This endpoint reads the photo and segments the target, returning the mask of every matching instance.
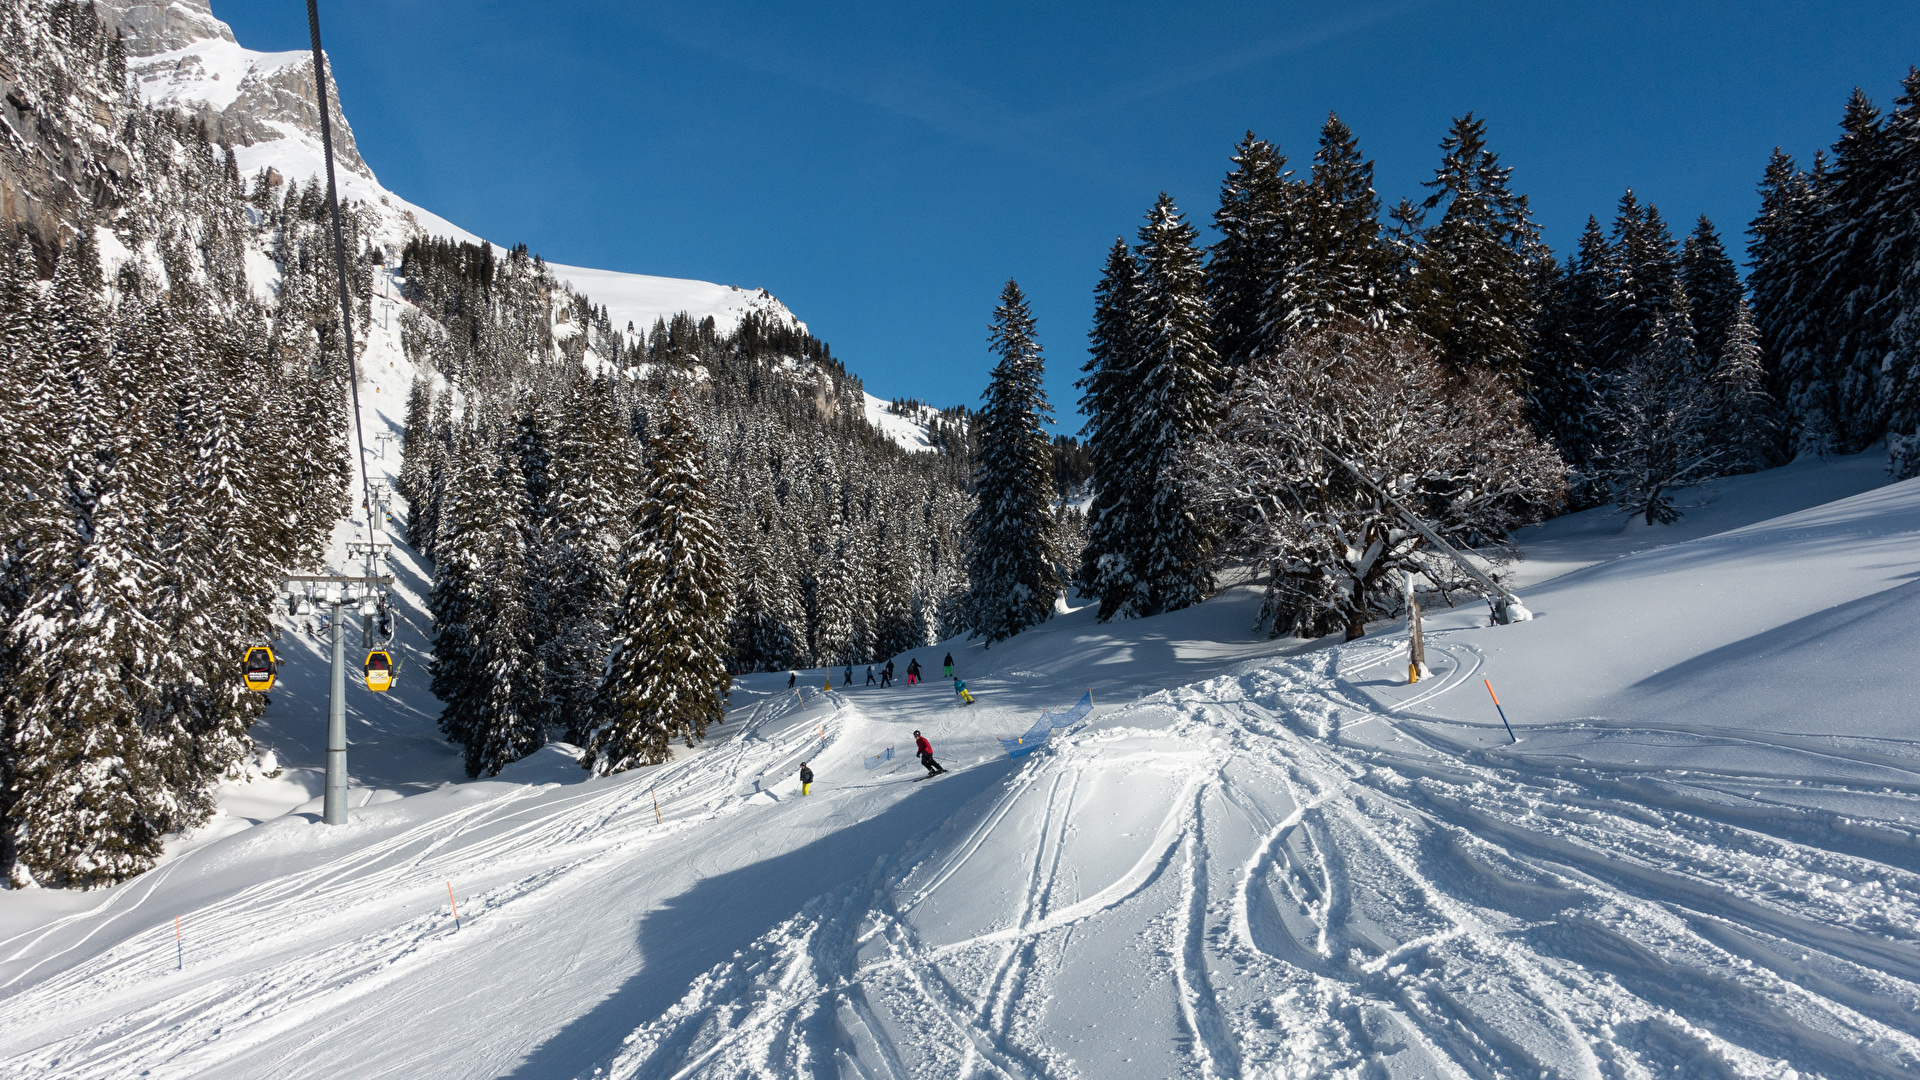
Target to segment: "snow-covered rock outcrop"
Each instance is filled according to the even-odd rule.
[[[302,182],[325,173],[310,51],[260,52],[242,46],[205,0],[174,0],[166,4],[100,0],[96,8],[110,29],[118,30],[127,51],[128,78],[146,105],[179,111],[203,121],[212,139],[232,145],[242,173],[249,176],[268,168],[285,179]],[[555,265],[556,275],[605,308],[616,326],[632,325],[643,332],[657,320],[685,311],[696,319],[712,316],[721,332],[731,331],[750,312],[804,330],[806,326],[768,291],[693,280]],[[329,95],[340,195],[375,208],[379,241],[396,248],[414,235],[423,234],[479,243],[482,238],[386,190],[360,154],[340,101],[353,95],[350,85]]]

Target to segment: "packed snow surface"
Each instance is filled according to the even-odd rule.
[[[192,841],[152,873],[108,891],[0,893],[0,1076],[357,1077],[1896,1077],[1920,1072],[1920,765],[1907,702],[1920,562],[1920,481],[1874,488],[1861,459],[1834,459],[1721,483],[1714,532],[1636,528],[1598,511],[1555,521],[1525,539],[1578,570],[1526,588],[1536,622],[1492,628],[1472,604],[1427,620],[1431,680],[1406,685],[1404,628],[1383,624],[1355,643],[1271,643],[1250,629],[1259,597],[1245,587],[1166,617],[1098,625],[1084,607],[992,648],[957,641],[916,654],[934,672],[948,647],[980,704],[962,709],[948,686],[821,688],[821,671],[744,677],[727,722],[698,752],[614,778],[587,779],[556,745],[487,782],[449,782],[458,760],[435,736],[418,657],[393,696],[353,695],[357,809],[343,828],[317,823],[321,667],[300,647],[262,730],[286,771],[227,791],[228,835]],[[1092,690],[1096,715],[1014,762],[994,742]],[[927,733],[950,774],[922,782],[910,752],[913,730]],[[1499,691],[1518,740],[1510,742],[1482,681]],[[797,789],[802,760],[819,776],[810,797]]]

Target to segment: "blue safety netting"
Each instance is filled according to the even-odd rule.
[[[1067,709],[1043,711],[1042,716],[1025,734],[1012,738],[1002,738],[998,740],[1011,758],[1018,758],[1030,753],[1045,743],[1054,730],[1069,727],[1092,715],[1093,706],[1090,689],[1080,701]]]
[[[864,757],[864,768],[869,771],[876,769],[893,760],[894,756],[894,748],[890,746],[875,755]]]

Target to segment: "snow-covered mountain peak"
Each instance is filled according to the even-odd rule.
[[[319,115],[310,53],[304,50],[264,53],[241,47],[226,24],[214,16],[205,0],[179,0],[167,6],[101,0],[97,9],[110,29],[118,29],[127,48],[129,79],[146,104],[171,108],[200,118],[214,139],[240,150],[291,139],[319,147]],[[360,155],[336,94],[331,104],[335,150],[342,169],[375,179]]]
[[[128,77],[146,104],[191,114],[203,122],[213,139],[231,144],[243,175],[269,169],[287,180],[302,182],[325,173],[311,56],[308,51],[260,52],[239,45],[227,24],[215,17],[207,0],[178,0],[166,5],[115,0],[98,0],[97,8],[110,29],[120,30],[128,50]],[[712,316],[720,332],[731,332],[750,312],[805,332],[807,326],[768,291],[694,280],[554,265],[556,275],[606,309],[617,328],[630,323],[640,332],[683,311],[697,319]],[[372,207],[377,219],[376,238],[394,250],[416,235],[441,236],[475,244],[486,240],[388,191],[359,154],[351,128],[338,103],[352,88],[333,95],[331,115],[341,195]]]
[[[132,2],[128,0],[96,0],[96,9],[110,30],[118,30],[130,56],[146,56],[185,48],[202,41],[222,40],[232,44],[236,41],[229,26],[213,15],[208,0],[175,0],[163,4]]]

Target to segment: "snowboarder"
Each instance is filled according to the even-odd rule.
[[[944,674],[948,677],[953,677],[953,658],[949,652],[945,657],[944,662]]]
[[[802,788],[801,795],[810,795],[810,786],[814,779],[814,775],[807,762],[801,762],[799,776]]]
[[[929,740],[916,730],[914,735],[917,754],[921,763],[926,769],[929,777],[935,776],[947,771],[934,760],[933,753]]]
[[[794,689],[797,681],[797,672],[793,671],[790,671],[788,689]]]
[[[917,659],[911,659],[906,669],[907,679],[907,684],[910,686],[915,685],[919,680],[920,668]]]
[[[975,702],[962,680],[957,675],[954,679],[954,685],[957,695],[962,699],[964,704],[969,705]]]
[[[876,676],[872,666],[868,665],[866,671],[866,681],[865,685],[871,686],[876,684]]]
[[[849,662],[845,668],[844,680],[843,685],[847,686],[851,686],[853,676],[852,667]]]

